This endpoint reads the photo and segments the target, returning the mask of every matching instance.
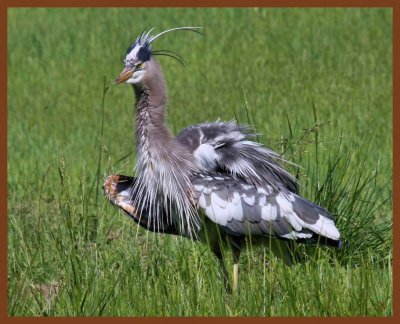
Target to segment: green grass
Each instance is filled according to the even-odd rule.
[[[10,9],[8,15],[8,311],[11,316],[47,315],[88,316],[94,315],[125,316],[155,315],[188,316],[349,316],[392,316],[392,199],[392,62],[392,12],[388,9],[42,9],[33,9]],[[248,247],[241,260],[240,291],[226,295],[217,262],[206,246],[181,238],[151,234],[141,229],[115,210],[101,195],[101,185],[105,175],[111,173],[132,174],[135,161],[133,121],[133,91],[127,86],[112,86],[112,81],[120,72],[126,48],[143,29],[156,26],[158,30],[184,25],[205,26],[205,37],[183,32],[167,35],[156,42],[154,48],[178,51],[187,61],[186,68],[165,57],[160,58],[169,88],[169,124],[174,133],[191,124],[205,121],[238,119],[241,123],[250,123],[260,132],[259,140],[302,167],[288,167],[300,178],[302,195],[323,205],[334,214],[345,242],[341,251],[298,246],[306,262],[287,268],[262,247]]]

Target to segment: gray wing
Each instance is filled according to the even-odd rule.
[[[277,191],[271,186],[257,187],[233,177],[224,175],[211,175],[199,174],[191,178],[194,187],[198,194],[198,205],[207,217],[231,234],[235,235],[254,235],[278,237],[288,239],[311,239],[315,234],[335,241],[339,240],[340,235],[334,223],[330,214],[320,207],[288,191]]]
[[[277,189],[285,188],[292,192],[297,192],[297,183],[295,178],[288,172],[279,165],[278,161],[284,161],[280,155],[259,143],[252,141],[253,135],[247,127],[239,126],[234,122],[217,122],[194,125],[185,129],[176,137],[176,141],[188,147],[192,152],[200,168],[205,172],[221,172],[241,178],[255,184],[262,185],[267,184]]]

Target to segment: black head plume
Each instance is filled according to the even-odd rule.
[[[203,27],[178,27],[176,28],[168,29],[154,36],[150,34],[154,28],[150,29],[148,32],[144,31],[139,36],[135,41],[128,49],[126,54],[125,65],[131,65],[137,62],[144,62],[149,60],[152,55],[162,55],[171,57],[177,60],[183,64],[184,63],[183,59],[180,55],[176,53],[171,51],[165,50],[152,51],[151,46],[152,42],[159,37],[167,33],[174,31],[185,30],[195,32],[201,34],[201,32],[197,30]]]

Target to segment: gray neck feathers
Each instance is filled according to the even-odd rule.
[[[159,65],[152,57],[147,63],[147,69],[143,84],[134,88],[137,100],[136,119],[136,133],[138,156],[137,166],[139,191],[143,194],[142,201],[150,201],[152,210],[150,214],[154,215],[153,222],[157,222],[157,215],[162,214],[165,209],[170,220],[187,235],[191,235],[195,221],[195,212],[187,193],[192,191],[189,177],[194,168],[193,157],[186,148],[176,142],[166,125],[166,107],[167,99],[165,82]],[[173,212],[171,208],[178,212]]]
[[[166,125],[166,107],[167,99],[165,81],[159,64],[152,58],[147,63],[147,71],[142,86],[134,86],[137,101],[136,120],[136,130],[137,142],[139,149],[144,145],[148,146],[146,149],[159,151],[160,146],[164,147],[169,145],[173,141],[173,137]]]

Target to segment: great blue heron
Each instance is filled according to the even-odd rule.
[[[234,261],[233,276],[233,288],[237,289],[239,256],[246,237],[251,236],[253,241],[270,243],[273,251],[287,263],[292,263],[284,241],[294,240],[298,242],[323,244],[340,247],[340,234],[331,215],[324,209],[298,195],[296,179],[279,164],[284,159],[272,150],[252,140],[253,136],[249,128],[230,122],[203,123],[188,127],[174,137],[166,126],[166,87],[162,71],[154,55],[166,55],[182,60],[177,53],[163,50],[153,51],[151,47],[155,39],[169,32],[183,30],[198,32],[198,27],[180,27],[164,31],[154,36],[149,32],[143,32],[128,49],[124,62],[124,69],[114,83],[127,83],[132,85],[136,96],[137,178],[119,175],[108,176],[103,189],[109,199],[140,225],[151,231],[178,235],[207,242],[221,263],[227,285],[228,275],[223,259],[222,247],[226,242],[232,248]]]

